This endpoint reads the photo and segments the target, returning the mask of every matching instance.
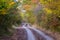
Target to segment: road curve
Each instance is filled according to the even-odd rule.
[[[27,40],[35,40],[34,34],[31,32],[31,30],[26,27],[23,28],[26,30],[27,34]]]
[[[42,36],[47,40],[55,40],[53,38],[47,35],[43,32],[39,30],[35,29],[37,28],[29,27],[31,29],[35,31],[40,35]]]
[[[18,27],[14,28],[17,29],[17,33],[16,31],[15,36],[13,35],[12,39],[14,36],[14,40],[16,39],[17,40],[55,40],[53,38],[47,35],[43,32],[35,28],[28,26],[23,25],[22,27]],[[35,32],[34,33],[34,31],[35,31]],[[40,36],[39,37],[39,35],[40,35]]]

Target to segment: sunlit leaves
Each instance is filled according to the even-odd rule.
[[[20,15],[22,18],[23,20],[24,18],[25,13],[24,15],[24,13],[20,13]]]
[[[40,3],[44,5],[46,10],[47,10],[47,11],[49,14],[52,10],[53,14],[56,13],[57,13],[57,15],[60,10],[60,5],[59,7],[60,1],[59,0],[55,1],[57,0],[40,0]],[[47,8],[48,9],[46,9],[46,8]]]
[[[47,8],[43,8],[44,12],[45,10],[47,14],[51,14],[52,12],[52,10]]]
[[[42,4],[46,4],[52,2],[54,0],[40,0],[41,5]]]
[[[12,8],[15,3],[15,2],[12,1],[14,0],[7,1],[9,0],[1,0],[0,3],[0,14],[6,14],[10,8]]]
[[[31,9],[31,5],[26,5],[28,4],[24,5],[23,4],[23,8],[26,10],[30,10]]]
[[[9,5],[12,5],[16,2],[9,2]]]

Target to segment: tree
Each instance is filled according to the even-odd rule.
[[[13,25],[20,24],[21,22],[21,17],[19,13],[18,12],[17,5],[18,7],[18,2],[14,2],[13,0],[0,0],[0,34],[1,36],[4,35],[2,36],[10,34],[12,29],[13,29],[12,26]]]
[[[43,9],[46,15],[47,19],[47,26],[48,28],[53,30],[56,31],[60,31],[59,28],[60,30],[60,24],[59,26],[60,22],[59,20],[60,20],[59,16],[60,14],[60,8],[59,3],[60,5],[60,0],[55,1],[57,0],[40,0],[40,3],[45,7]]]

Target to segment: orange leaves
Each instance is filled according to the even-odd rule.
[[[33,4],[34,3],[37,3],[39,1],[37,0],[31,0]]]
[[[27,5],[23,5],[23,8],[26,10],[30,10],[31,9],[31,5],[25,4]]]

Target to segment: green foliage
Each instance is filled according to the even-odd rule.
[[[23,0],[23,4],[31,4],[31,0]]]
[[[0,15],[0,23],[1,21],[0,26],[0,35],[7,34],[5,33],[9,32],[8,28],[13,28],[11,27],[13,23],[13,22],[12,18],[14,17],[12,17],[8,14],[6,15]]]
[[[19,24],[20,26],[21,21],[21,17],[19,13],[18,12],[18,8],[17,10],[18,3],[17,3],[12,0],[0,0],[0,35],[8,35],[12,32],[10,31],[13,30],[12,25],[13,25]]]
[[[33,13],[32,11],[28,11],[27,13],[26,11],[26,16],[27,22],[28,22],[32,24],[34,24],[36,20],[36,18]]]

